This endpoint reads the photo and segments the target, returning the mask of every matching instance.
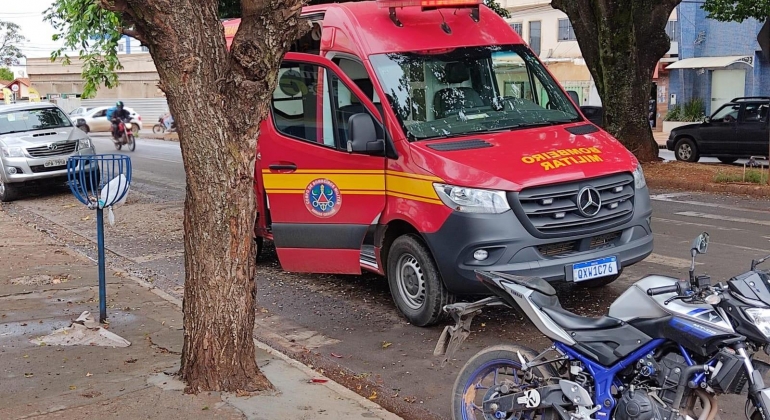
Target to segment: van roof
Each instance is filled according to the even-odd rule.
[[[356,51],[363,57],[380,53],[415,51],[474,46],[517,44],[523,44],[522,39],[501,17],[483,4],[479,5],[479,22],[475,22],[470,15],[470,9],[450,7],[424,11],[418,6],[395,8],[397,18],[404,26],[398,27],[390,18],[388,8],[382,7],[375,1],[352,2],[324,4],[304,7],[303,16],[323,13],[323,28],[333,27],[344,32],[347,36],[336,31],[331,40],[334,45]],[[452,31],[448,35],[441,27],[444,21]],[[237,23],[231,20],[230,26]]]

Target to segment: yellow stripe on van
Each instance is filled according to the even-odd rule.
[[[397,197],[405,199],[417,201],[438,205],[445,205],[439,200],[432,200],[427,198],[409,195],[410,194],[403,194],[396,192],[392,191],[388,191],[389,196]]]
[[[295,189],[298,190],[304,190],[314,180],[320,178],[325,178],[331,180],[343,192],[350,190],[369,191],[385,191],[385,178],[381,175],[349,174],[330,174],[302,173],[274,174],[263,174],[263,181],[266,190],[276,189],[287,190]]]
[[[392,175],[388,175],[386,175],[386,183],[388,192],[407,194],[434,200],[439,200],[431,181],[423,180]]]

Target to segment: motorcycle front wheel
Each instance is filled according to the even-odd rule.
[[[131,134],[127,136],[127,141],[129,150],[133,152],[136,148],[136,143],[135,138],[133,134]]]
[[[496,345],[483,350],[472,357],[462,369],[455,382],[452,396],[452,420],[490,420],[505,419],[554,420],[558,419],[558,415],[554,409],[528,411],[515,413],[483,413],[483,401],[499,396],[498,387],[505,381],[515,384],[514,394],[527,389],[548,385],[544,382],[540,384],[536,379],[526,380],[517,355],[518,350],[528,361],[537,358],[537,353],[525,347],[514,345]],[[533,376],[545,379],[552,377],[558,377],[558,373],[549,365],[543,365],[532,369]]]

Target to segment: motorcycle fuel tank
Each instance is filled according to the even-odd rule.
[[[651,319],[672,316],[676,318],[671,321],[680,323],[682,327],[692,327],[696,328],[700,325],[718,329],[714,334],[735,332],[731,325],[713,306],[706,304],[692,304],[683,302],[679,300],[674,300],[665,305],[664,302],[677,294],[671,293],[652,296],[647,295],[647,289],[674,285],[679,281],[674,278],[656,275],[652,275],[639,280],[614,301],[609,310],[609,316],[628,322],[640,319]],[[692,324],[685,321],[691,321],[696,324]],[[704,332],[710,331],[706,328]]]

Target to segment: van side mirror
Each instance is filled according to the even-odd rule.
[[[75,126],[80,129],[84,131],[86,131],[82,129],[86,126],[86,123],[84,119],[82,118],[78,118],[77,120],[76,118]]]
[[[568,95],[569,95],[576,105],[580,106],[580,102],[578,93],[577,92],[573,90],[569,90],[568,92],[567,90]]]
[[[357,113],[350,117],[348,126],[349,138],[347,144],[347,152],[366,153],[368,154],[383,153],[385,149],[384,139],[377,139],[375,124],[371,116],[367,113]]]

